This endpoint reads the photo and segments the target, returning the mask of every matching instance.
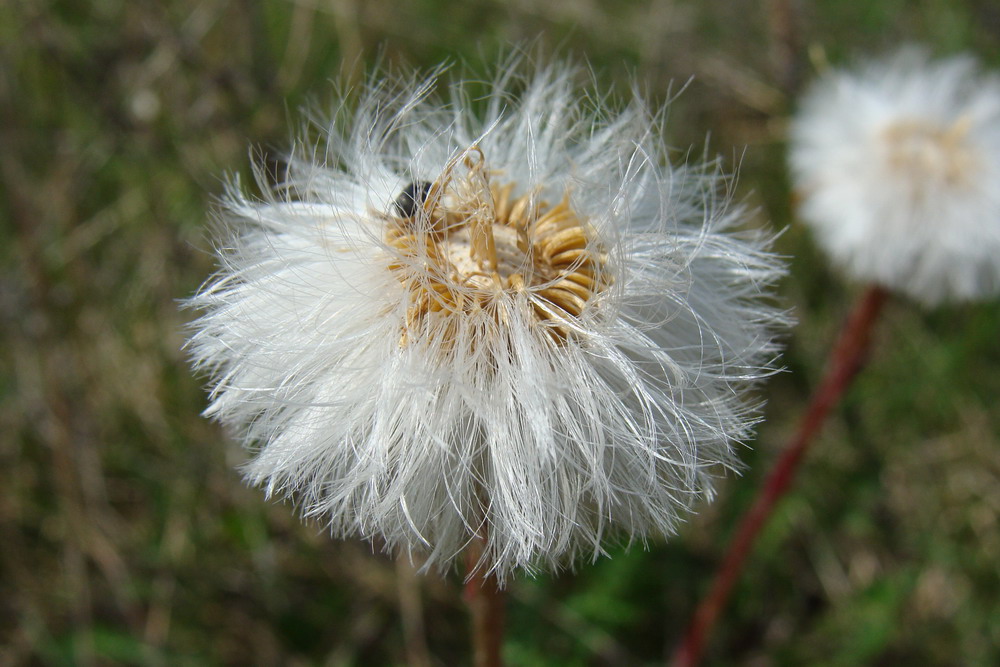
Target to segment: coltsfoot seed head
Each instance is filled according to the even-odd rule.
[[[928,306],[946,301],[988,298],[1000,292],[1000,77],[980,72],[970,57],[954,57],[934,62],[917,49],[906,49],[887,59],[868,63],[854,71],[833,70],[821,77],[803,99],[791,128],[790,161],[793,181],[801,203],[799,212],[835,263],[856,279],[874,282],[903,293]]]
[[[196,365],[212,378],[209,414],[234,427],[255,455],[245,468],[250,481],[300,504],[304,515],[321,518],[337,536],[379,537],[389,548],[421,553],[429,566],[447,566],[476,537],[486,540],[480,565],[503,579],[515,568],[557,567],[602,554],[607,541],[670,533],[694,502],[711,494],[716,466],[734,466],[734,445],[750,436],[758,402],[746,392],[772,370],[777,350],[772,337],[786,320],[770,302],[770,286],[783,273],[763,233],[734,231],[746,217],[723,193],[727,183],[714,164],[671,168],[659,131],[660,118],[638,98],[616,112],[576,87],[582,72],[565,64],[536,68],[506,62],[484,98],[462,81],[448,85],[445,101],[434,94],[441,71],[416,84],[386,78],[341,103],[352,117],[323,126],[323,148],[304,143],[291,158],[287,179],[255,202],[234,186],[224,207],[230,230],[219,251],[220,269],[190,302],[203,313],[193,324],[190,345]]]

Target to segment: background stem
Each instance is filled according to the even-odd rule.
[[[698,606],[681,643],[671,660],[675,667],[692,667],[700,662],[708,636],[726,603],[756,538],[778,500],[785,494],[806,450],[833,407],[844,393],[863,364],[868,348],[874,323],[887,297],[886,291],[878,286],[871,286],[865,292],[846,322],[832,351],[825,376],[815,392],[797,431],[785,448],[748,511],[744,515],[708,593]]]

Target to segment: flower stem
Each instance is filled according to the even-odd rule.
[[[431,660],[426,640],[425,624],[420,587],[420,581],[409,555],[399,555],[396,562],[397,584],[401,623],[403,632],[405,657],[407,667],[429,667]]]
[[[709,634],[725,605],[757,536],[776,504],[787,491],[804,454],[833,407],[844,393],[863,364],[867,352],[874,323],[887,297],[887,292],[880,286],[870,286],[863,295],[846,322],[832,351],[824,378],[814,394],[796,433],[786,446],[748,511],[744,515],[722,563],[718,569],[709,592],[698,606],[682,641],[672,657],[673,667],[693,667],[699,663]]]
[[[472,625],[472,638],[475,667],[499,667],[503,664],[501,656],[505,619],[505,593],[499,586],[495,575],[484,572],[480,561],[484,544],[483,538],[477,538],[469,547],[466,553],[468,576],[465,586],[464,598],[470,610]]]

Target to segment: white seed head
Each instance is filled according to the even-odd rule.
[[[919,51],[907,49],[886,60],[869,63],[856,71],[833,71],[821,77],[804,98],[791,127],[790,161],[792,176],[800,201],[800,214],[833,260],[853,277],[896,289],[929,306],[948,300],[982,299],[1000,292],[1000,77],[980,73],[971,58],[957,57],[935,62]]]
[[[324,147],[303,146],[291,159],[287,181],[256,202],[233,187],[224,210],[231,229],[220,251],[221,268],[190,302],[202,311],[189,342],[197,366],[212,377],[208,413],[237,429],[255,455],[245,468],[248,478],[272,495],[292,497],[307,516],[323,519],[335,535],[379,538],[390,548],[421,553],[429,566],[447,566],[477,536],[486,540],[481,565],[503,580],[514,568],[559,567],[579,556],[598,557],[609,540],[670,533],[694,502],[709,495],[718,466],[735,466],[734,445],[749,437],[759,407],[746,392],[773,368],[775,330],[786,322],[769,301],[769,287],[782,271],[762,233],[733,231],[746,217],[721,191],[727,184],[714,165],[668,167],[657,119],[638,98],[616,113],[575,87],[580,71],[564,65],[541,68],[523,79],[524,66],[508,63],[483,96],[467,83],[452,84],[444,102],[432,93],[442,73],[416,84],[384,80],[343,101],[339,120],[324,127]]]

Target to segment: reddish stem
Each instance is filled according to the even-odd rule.
[[[480,560],[484,546],[482,538],[477,538],[466,552],[466,561],[469,574],[465,585],[464,596],[472,617],[472,638],[475,667],[499,667],[503,664],[501,656],[505,621],[505,595],[493,574],[484,574]]]
[[[722,563],[718,569],[709,592],[697,608],[681,644],[673,655],[672,664],[676,667],[694,667],[701,659],[707,638],[727,601],[755,539],[778,501],[787,491],[804,454],[833,407],[844,393],[863,364],[867,352],[874,323],[887,298],[887,292],[879,286],[871,286],[866,291],[843,327],[830,357],[826,374],[815,392],[797,431],[774,466],[750,508],[744,515]]]

